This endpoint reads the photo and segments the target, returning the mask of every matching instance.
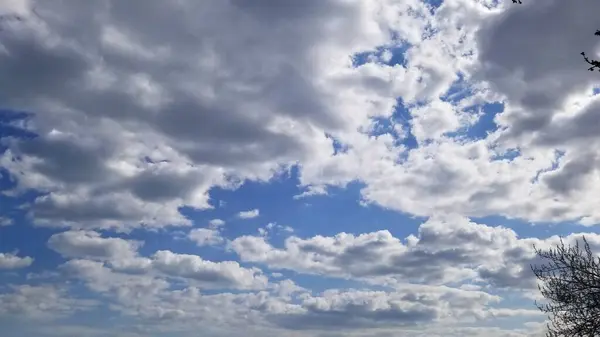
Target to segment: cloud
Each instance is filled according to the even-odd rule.
[[[211,219],[209,222],[209,226],[212,228],[217,228],[222,226],[225,225],[225,221],[217,218],[218,219]]]
[[[515,315],[519,312],[508,309],[493,310],[487,307],[490,303],[498,302],[499,298],[480,291],[462,291],[450,288],[415,286],[408,286],[401,291],[395,292],[351,290],[342,291],[333,289],[326,291],[318,296],[308,296],[304,298],[299,306],[299,311],[269,316],[271,320],[289,329],[298,330],[354,330],[364,328],[371,328],[423,326],[435,322],[450,322],[457,323],[466,319],[484,319],[489,316],[500,315]],[[532,316],[532,312],[520,312],[526,315]],[[536,311],[534,316],[540,314]]]
[[[251,209],[253,210],[244,211],[240,211],[237,216],[241,219],[250,219],[255,218],[259,216],[259,209]]]
[[[409,236],[403,242],[386,230],[358,235],[340,233],[332,237],[320,236],[304,239],[293,236],[286,239],[282,248],[276,248],[266,241],[264,237],[252,236],[238,237],[229,243],[230,249],[237,253],[243,261],[262,263],[272,268],[293,270],[298,272],[346,278],[350,277],[393,286],[399,282],[422,282],[426,284],[447,284],[467,281],[482,282],[500,288],[504,287],[529,290],[535,288],[536,284],[529,265],[536,262],[533,246],[546,247],[559,241],[556,236],[543,240],[532,238],[519,238],[513,230],[501,227],[493,227],[474,223],[462,217],[431,218],[420,226],[418,236]],[[589,239],[600,242],[600,236],[590,233]],[[572,242],[582,234],[566,237]]]
[[[98,232],[82,231],[69,231],[53,235],[48,241],[48,246],[59,253],[64,257],[71,258],[63,268],[77,275],[82,275],[86,278],[92,275],[96,278],[100,276],[109,278],[117,275],[113,271],[126,273],[116,278],[128,279],[128,274],[146,275],[151,278],[155,276],[170,278],[177,278],[203,287],[228,289],[260,289],[266,287],[268,283],[267,277],[263,275],[261,270],[256,268],[245,268],[233,261],[212,262],[195,255],[179,254],[166,250],[160,250],[148,257],[141,256],[137,250],[142,246],[142,242],[110,237],[102,237]],[[190,234],[198,243],[207,244],[215,241],[215,237],[203,237],[201,241],[197,231]]]
[[[46,285],[40,286],[19,285],[9,287],[10,292],[0,292],[0,315],[10,317],[17,320],[22,319],[28,320],[35,319],[55,319],[69,316],[77,311],[89,310],[96,306],[97,302],[90,300],[84,300],[71,298],[65,290],[55,287]]]
[[[138,271],[142,271],[149,268],[150,262],[149,260],[138,255],[138,250],[143,244],[143,242],[110,237],[102,237],[98,232],[78,230],[79,231],[69,231],[55,234],[48,239],[48,247],[59,253],[65,258],[86,259],[109,262],[113,267],[123,270]]]
[[[293,233],[294,231],[293,227],[281,225],[273,222],[269,222],[264,228],[259,228],[258,231],[260,235],[266,237],[270,235],[275,233],[279,234],[282,233],[286,234]]]
[[[11,139],[0,163],[17,181],[16,193],[32,189],[41,193],[28,211],[37,225],[95,229],[116,228],[127,230],[138,227],[189,226],[190,221],[178,212],[179,207],[211,208],[207,192],[214,186],[229,188],[246,179],[266,181],[283,168],[304,160],[319,161],[329,155],[331,143],[324,132],[352,132],[371,115],[390,113],[402,76],[390,80],[390,74],[403,75],[403,69],[383,65],[356,73],[348,56],[386,43],[393,22],[378,10],[383,5],[415,10],[403,30],[416,34],[419,29],[417,18],[429,10],[416,0],[401,4],[335,1],[325,3],[312,1],[302,6],[276,6],[248,5],[242,2],[200,3],[185,1],[167,5],[158,1],[149,2],[141,12],[135,5],[116,2],[68,5],[58,1],[31,1],[35,11],[21,15],[22,21],[3,22],[0,77],[14,80],[0,82],[3,89],[0,99],[7,109],[35,113],[25,128],[39,136],[34,139]],[[242,45],[245,51],[244,55],[236,53]],[[169,29],[155,30],[156,24]],[[237,22],[233,31],[228,22]]]
[[[216,245],[221,243],[225,240],[221,236],[220,232],[218,230],[205,228],[199,228],[193,230],[189,233],[188,237],[193,241],[199,246],[205,246]]]
[[[124,259],[131,258],[137,255],[137,251],[141,244],[140,242],[133,241],[117,238],[104,238],[99,233],[92,231],[68,231],[52,235],[48,241],[48,246],[59,253],[64,257],[71,258],[84,258],[101,260]]]
[[[2,111],[24,111],[25,118],[2,117],[0,168],[9,188],[2,193],[26,217],[0,218],[0,225],[32,223],[26,230],[37,231],[39,226],[55,227],[47,245],[65,259],[58,269],[52,260],[0,253],[0,269],[25,268],[33,263],[49,270],[26,276],[20,271],[7,273],[10,281],[32,283],[0,287],[0,316],[79,319],[73,314],[94,306],[72,295],[97,298],[102,302],[91,316],[125,324],[105,334],[130,331],[132,336],[175,335],[202,330],[208,336],[397,336],[528,336],[540,329],[531,322],[519,328],[522,318],[538,319],[519,302],[536,287],[528,265],[538,262],[531,246],[550,247],[558,238],[519,237],[516,230],[475,223],[471,218],[491,215],[536,222],[600,223],[598,135],[599,97],[593,95],[597,73],[588,72],[578,52],[600,56],[594,16],[600,8],[596,0],[583,0],[576,6],[556,0],[531,0],[519,7],[504,1],[445,0],[440,3],[417,0],[245,1],[202,1],[84,2],[10,0],[0,3],[0,99]],[[327,195],[337,187],[360,186],[360,203],[426,218],[415,234],[400,238],[385,230],[356,232],[350,223],[337,235],[312,230],[311,224],[293,224],[297,234],[268,218],[259,235],[224,239],[237,233],[216,218],[197,229],[193,213],[204,211],[217,218],[225,202],[209,194],[216,190],[234,191],[247,182],[268,183],[293,167],[299,181],[296,199]],[[173,238],[190,233],[180,248],[145,235],[147,230]],[[97,331],[64,328],[67,335],[103,335]],[[239,218],[266,217],[258,209],[239,213]],[[600,247],[598,234],[588,233],[594,249]],[[229,252],[196,247],[223,244]],[[44,330],[59,334],[58,324],[48,324]],[[565,237],[570,244],[582,233]]]
[[[152,261],[153,267],[165,274],[172,277],[180,277],[196,281],[200,283],[221,288],[248,289],[258,289],[266,287],[268,280],[258,268],[243,268],[236,262],[231,261],[215,262],[204,260],[197,255],[177,254],[167,251],[158,251],[152,257]]]
[[[8,253],[0,253],[0,270],[5,269],[17,269],[29,267],[33,263],[34,259],[31,257],[25,256],[27,257],[20,257],[14,254]]]
[[[14,220],[11,218],[4,217],[0,217],[0,227],[13,225],[14,224]]]

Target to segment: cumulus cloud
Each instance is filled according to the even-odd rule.
[[[245,268],[240,266],[239,263],[233,261],[215,262],[205,260],[196,255],[176,254],[169,251],[158,251],[152,257],[152,263],[153,267],[167,275],[173,277],[180,277],[196,281],[202,284],[207,284],[211,287],[249,289],[259,289],[267,286],[268,280],[266,276],[262,275],[262,271],[257,268]]]
[[[80,4],[60,2],[32,1],[33,12],[21,14],[22,21],[3,22],[0,77],[18,79],[0,83],[4,93],[0,97],[6,108],[38,113],[25,127],[39,136],[33,140],[10,139],[1,163],[18,182],[17,191],[33,189],[43,192],[30,209],[31,216],[39,225],[102,228],[162,227],[168,225],[191,225],[177,210],[185,205],[201,209],[210,207],[207,192],[212,186],[231,187],[242,179],[267,180],[283,166],[302,160],[318,160],[329,155],[331,143],[324,132],[353,131],[371,115],[390,114],[404,69],[381,65],[355,74],[348,56],[388,42],[390,27],[395,23],[381,11],[382,6],[415,11],[406,19],[404,31],[419,31],[417,17],[429,13],[427,7],[415,0],[400,4],[387,1],[350,3],[338,0],[325,3],[312,1],[301,6],[272,5],[248,5],[239,1],[197,3],[189,0],[166,5],[159,1],[145,2],[142,11],[138,5],[118,2]],[[238,53],[240,46],[244,46],[244,56]],[[152,30],[157,25],[169,29]],[[233,31],[229,22],[237,22]]]
[[[239,212],[237,216],[241,219],[250,219],[258,217],[260,212],[259,209],[251,209],[253,210],[243,211]]]
[[[535,310],[525,311],[506,309],[489,309],[487,305],[499,301],[498,297],[479,291],[464,291],[448,288],[417,286],[410,286],[396,292],[350,290],[342,291],[333,289],[316,296],[308,296],[303,299],[297,311],[284,314],[273,315],[269,318],[281,325],[294,330],[314,330],[318,329],[333,330],[349,330],[368,327],[372,328],[412,326],[421,326],[437,322],[458,322],[468,319],[484,319],[490,316],[512,315],[535,316],[540,314]]]
[[[24,257],[20,257],[14,254],[10,253],[0,253],[0,270],[5,269],[17,269],[24,268],[29,266],[33,263],[34,259],[28,256]]]
[[[221,219],[215,218],[217,219],[211,219],[209,222],[209,226],[212,228],[217,228],[222,226],[225,225],[225,221]]]
[[[53,235],[48,241],[48,246],[65,257],[70,259],[63,268],[77,275],[109,275],[114,275],[113,271],[131,274],[177,278],[204,287],[212,288],[255,289],[266,288],[269,279],[258,268],[245,268],[233,261],[211,262],[196,255],[180,254],[165,250],[160,250],[148,257],[141,256],[137,250],[142,246],[142,242],[111,237],[102,237],[98,232],[82,231],[69,231]],[[197,236],[198,243],[206,244],[207,237],[200,240]],[[127,280],[128,276],[118,276]]]
[[[387,230],[357,235],[341,233],[331,237],[319,236],[305,239],[293,236],[286,239],[283,248],[276,248],[260,236],[243,236],[230,241],[229,248],[238,254],[243,261],[263,263],[271,268],[286,269],[307,273],[341,277],[351,277],[382,284],[393,285],[398,282],[423,282],[429,284],[446,284],[470,280],[489,284],[501,288],[531,289],[535,287],[535,280],[529,269],[530,264],[536,262],[533,246],[544,247],[557,243],[559,238],[555,236],[544,240],[533,238],[519,238],[513,230],[501,227],[493,227],[474,223],[462,217],[431,218],[421,225],[417,236],[410,235],[404,241],[395,237]],[[600,236],[591,233],[587,235],[592,242],[600,242]],[[573,235],[566,238],[571,243],[582,235]]]
[[[131,258],[137,255],[137,251],[141,244],[140,242],[111,237],[107,238],[102,237],[99,233],[92,231],[69,231],[52,235],[48,241],[48,246],[59,253],[63,256],[69,258],[85,258],[103,260],[108,260],[120,258]]]
[[[143,270],[149,268],[150,262],[148,259],[140,257],[137,252],[143,243],[139,241],[129,240],[111,237],[102,237],[98,232],[78,230],[79,231],[70,231],[54,234],[48,241],[48,247],[54,250],[66,258],[85,259],[104,261],[109,263],[116,268],[130,270]]]
[[[598,222],[596,186],[598,179],[595,155],[587,151],[598,139],[592,129],[597,96],[591,96],[594,74],[587,71],[578,52],[597,50],[600,40],[593,34],[597,28],[593,19],[585,19],[598,4],[592,1],[586,1],[576,6],[556,1],[530,1],[527,5],[496,8],[483,2],[444,1],[430,23],[435,31],[432,37],[408,49],[404,57],[409,67],[421,67],[421,75],[436,82],[429,88],[438,92],[429,99],[417,102],[404,95],[402,107],[408,116],[389,120],[393,127],[415,138],[419,146],[407,150],[395,144],[393,130],[371,139],[345,138],[346,151],[318,164],[312,163],[303,166],[302,182],[308,186],[342,185],[357,178],[367,185],[361,191],[364,201],[420,216],[431,216],[443,211],[477,217],[498,214],[536,222],[576,221],[589,225]],[[496,114],[491,125],[484,121],[492,112],[479,110],[486,103],[500,102],[504,108]],[[482,134],[472,139],[471,127]],[[549,49],[560,49],[548,57]],[[543,46],[529,41],[545,41]]]
[[[135,334],[144,335],[196,332],[200,324],[208,336],[253,335],[350,335],[369,337],[400,334],[408,336],[527,336],[533,325],[511,330],[451,325],[453,321],[529,316],[531,311],[502,307],[501,298],[484,292],[528,291],[536,285],[527,268],[537,261],[530,246],[546,247],[558,241],[556,236],[544,239],[519,237],[513,229],[476,224],[468,218],[498,215],[534,222],[576,222],[589,226],[600,223],[598,135],[599,97],[593,94],[597,73],[587,72],[579,52],[599,57],[600,40],[594,34],[599,1],[528,0],[523,6],[511,6],[509,1],[467,0],[423,1],[419,0],[243,1],[113,1],[13,0],[0,2],[0,109],[24,112],[23,116],[2,117],[0,128],[12,131],[1,135],[0,167],[11,187],[3,192],[34,225],[65,228],[46,244],[66,259],[55,276],[82,281],[113,312],[145,323]],[[217,206],[208,193],[215,188],[235,190],[248,181],[266,182],[295,166],[300,190],[295,199],[327,194],[332,188],[360,182],[361,202],[427,218],[416,233],[401,239],[386,231],[287,237],[282,243],[269,235],[278,231],[289,236],[293,229],[273,223],[259,229],[261,235],[226,240],[223,219],[210,220],[207,227],[180,231],[199,246],[225,244],[242,262],[179,253],[161,246],[157,252],[141,252],[143,242],[128,239],[133,230],[150,229],[161,234],[166,227],[197,225],[180,210],[205,211]],[[33,317],[65,317],[92,304],[71,300],[67,292],[49,285],[0,287],[0,314],[12,317],[24,313]],[[318,293],[286,279],[271,283],[266,275],[281,277],[277,269],[325,277],[357,284],[367,289],[338,289]],[[0,252],[0,270],[29,267],[34,259]],[[236,214],[241,220],[260,216],[257,208]],[[600,247],[600,237],[591,233],[587,235],[594,248]],[[13,218],[0,217],[0,227],[15,222]],[[582,234],[573,234],[565,238],[570,244]],[[488,102],[501,107],[491,113]],[[266,273],[254,265],[271,269]]]
[[[216,245],[221,243],[225,240],[221,236],[220,232],[218,230],[207,228],[199,228],[191,231],[188,235],[189,239],[195,242],[199,246],[205,246]]]
[[[77,311],[89,310],[96,306],[97,302],[89,300],[76,299],[69,297],[67,292],[63,289],[47,285],[39,286],[19,285],[21,286],[11,286],[8,292],[0,292],[0,315],[10,317],[13,319],[53,319],[65,317]]]

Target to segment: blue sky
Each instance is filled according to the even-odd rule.
[[[169,3],[157,1],[134,3],[15,1],[0,5],[1,17],[21,16],[22,20],[0,20],[0,248],[0,336],[195,336],[228,336],[241,333],[251,336],[539,336],[545,319],[533,305],[539,295],[529,266],[537,261],[532,246],[549,247],[561,237],[572,243],[585,233],[595,249],[600,248],[599,213],[600,161],[593,150],[600,139],[590,127],[600,115],[595,78],[570,57],[569,49],[598,47],[598,40],[573,39],[593,27],[590,6],[565,14],[565,4],[555,3],[545,12],[532,5],[511,6],[510,2],[452,0],[425,2],[419,0],[307,1],[303,3],[218,1]],[[541,39],[549,21],[569,28],[555,34],[553,42]],[[565,46],[549,57],[543,50],[555,45]]]

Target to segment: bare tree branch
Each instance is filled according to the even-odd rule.
[[[547,337],[556,336],[583,337],[600,336],[600,258],[594,255],[585,237],[583,237],[583,248],[578,240],[574,246],[566,246],[562,240],[557,247],[546,250],[541,250],[534,246],[536,254],[547,262],[540,266],[532,265],[532,271],[540,282],[539,289],[547,303],[536,303],[537,307],[549,317]]]

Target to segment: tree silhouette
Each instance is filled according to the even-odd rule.
[[[533,272],[540,282],[539,290],[547,302],[543,304],[535,303],[541,311],[547,314],[550,321],[546,336],[551,337],[559,336],[580,337],[600,336],[600,258],[592,252],[587,241],[584,236],[582,248],[578,240],[574,246],[566,246],[562,240],[557,247],[545,251],[534,247],[536,254],[547,262],[540,266],[532,265]]]

